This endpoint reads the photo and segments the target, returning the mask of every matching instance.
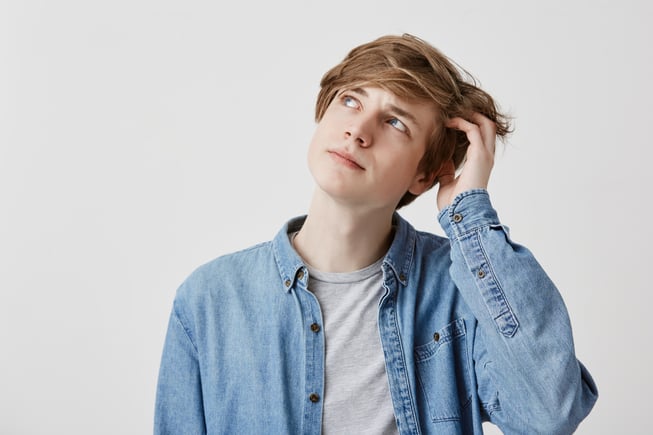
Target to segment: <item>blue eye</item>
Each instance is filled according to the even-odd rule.
[[[393,118],[388,121],[390,125],[402,132],[407,132],[407,128],[405,124],[403,124],[400,120],[396,118]]]
[[[344,96],[343,99],[343,104],[348,107],[354,108],[358,107],[358,103],[357,100],[352,97],[348,96]]]

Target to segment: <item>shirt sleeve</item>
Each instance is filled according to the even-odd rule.
[[[156,397],[154,429],[154,435],[173,434],[206,434],[199,365],[197,349],[182,321],[183,317],[180,313],[179,301],[175,301],[169,321],[159,373]]]
[[[439,220],[451,243],[451,277],[478,321],[478,329],[475,334],[473,353],[479,399],[483,402],[488,419],[499,426],[505,434],[518,433],[570,434],[591,410],[597,398],[597,389],[589,373],[576,357],[568,314],[560,293],[528,249],[515,243],[510,239],[507,228],[501,225],[496,212],[492,207],[487,191],[479,189],[462,193],[438,216]]]

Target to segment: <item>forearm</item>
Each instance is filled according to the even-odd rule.
[[[596,398],[596,391],[592,380],[576,359],[568,314],[561,297],[555,286],[528,250],[512,242],[491,206],[487,192],[483,190],[471,190],[460,195],[438,217],[451,242],[452,265],[450,271],[453,280],[478,321],[479,329],[476,337],[474,354],[478,380],[491,385],[478,385],[485,391],[496,389],[502,410],[491,417],[507,432],[531,428],[533,432],[569,433],[590,410]]]

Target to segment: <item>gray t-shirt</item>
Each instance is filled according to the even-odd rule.
[[[385,362],[378,329],[378,304],[385,291],[382,282],[381,259],[366,268],[348,273],[331,273],[321,272],[309,266],[309,290],[317,297],[322,311],[326,346],[325,363],[325,385],[322,430],[322,434],[398,434],[385,369]]]

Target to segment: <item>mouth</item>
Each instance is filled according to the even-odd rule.
[[[366,170],[358,163],[353,156],[346,152],[342,151],[328,151],[332,158],[338,162],[344,165],[353,169]]]

